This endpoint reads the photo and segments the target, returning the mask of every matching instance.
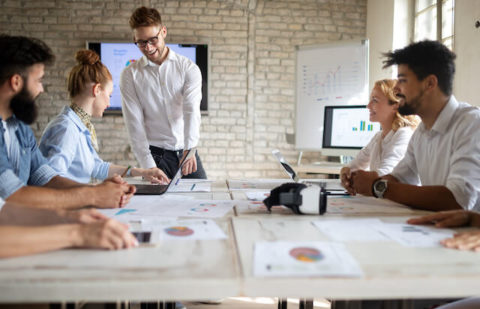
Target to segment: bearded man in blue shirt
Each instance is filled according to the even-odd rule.
[[[36,207],[58,209],[74,209],[89,205],[104,208],[122,207],[127,203],[135,191],[134,186],[128,185],[118,175],[96,186],[84,185],[60,176],[50,167],[38,148],[36,140],[29,125],[34,122],[38,113],[34,100],[44,91],[42,82],[45,66],[54,62],[54,56],[50,48],[43,42],[36,39],[17,36],[0,35],[0,117],[1,121],[0,132],[0,197],[8,202],[23,204]]]

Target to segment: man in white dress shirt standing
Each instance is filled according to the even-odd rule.
[[[185,154],[183,150],[195,149],[198,143],[201,118],[200,111],[200,104],[202,96],[202,76],[198,67],[193,61],[170,50],[165,44],[167,29],[162,23],[160,13],[154,8],[140,7],[134,11],[129,21],[133,34],[133,40],[144,56],[127,67],[121,75],[120,88],[122,96],[123,113],[133,152],[142,168],[151,168],[156,166],[164,171],[169,178],[173,178],[179,166],[179,162]],[[185,178],[207,178],[198,154],[186,162],[181,171]]]
[[[397,95],[400,99],[399,112],[404,115],[417,114],[423,121],[412,136],[404,159],[398,163],[390,175],[379,178],[375,172],[358,171],[353,177],[353,187],[357,193],[388,199],[417,208],[428,210],[462,209],[480,211],[480,110],[466,103],[458,102],[452,94],[453,78],[455,70],[455,54],[442,44],[436,41],[422,41],[386,54],[385,66],[398,65],[398,82],[396,88]]]

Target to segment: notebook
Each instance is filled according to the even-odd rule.
[[[158,184],[139,184],[135,185],[136,189],[137,189],[135,195],[160,195],[173,190],[174,187],[178,186],[179,181],[182,177],[182,168],[187,159],[188,159],[195,155],[196,151],[195,149],[190,149],[192,150],[187,150],[187,153],[184,159],[181,163],[179,168],[174,176],[168,185]]]

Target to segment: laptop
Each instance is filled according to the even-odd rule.
[[[195,155],[196,151],[195,149],[190,149],[192,150],[187,150],[187,153],[184,159],[181,163],[179,168],[174,176],[168,185],[160,184],[135,184],[136,190],[135,195],[161,195],[167,192],[172,191],[174,187],[178,186],[179,182],[182,177],[182,168],[187,159],[188,159]]]
[[[271,151],[273,155],[281,165],[287,174],[294,182],[301,183],[318,185],[324,188],[329,191],[346,191],[341,185],[338,179],[333,180],[324,179],[320,180],[310,179],[301,179],[290,164],[286,161],[281,153],[277,148]]]

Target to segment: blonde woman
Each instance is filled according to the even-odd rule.
[[[402,116],[398,112],[399,101],[394,92],[396,80],[389,79],[385,79],[376,82],[372,90],[369,102],[367,106],[370,112],[370,122],[380,122],[382,130],[375,135],[369,143],[358,154],[353,161],[341,169],[340,176],[342,184],[347,190],[351,190],[351,172],[357,170],[368,170],[377,172],[379,176],[389,174],[400,160],[404,157],[410,139],[419,121],[418,117],[414,116]]]

